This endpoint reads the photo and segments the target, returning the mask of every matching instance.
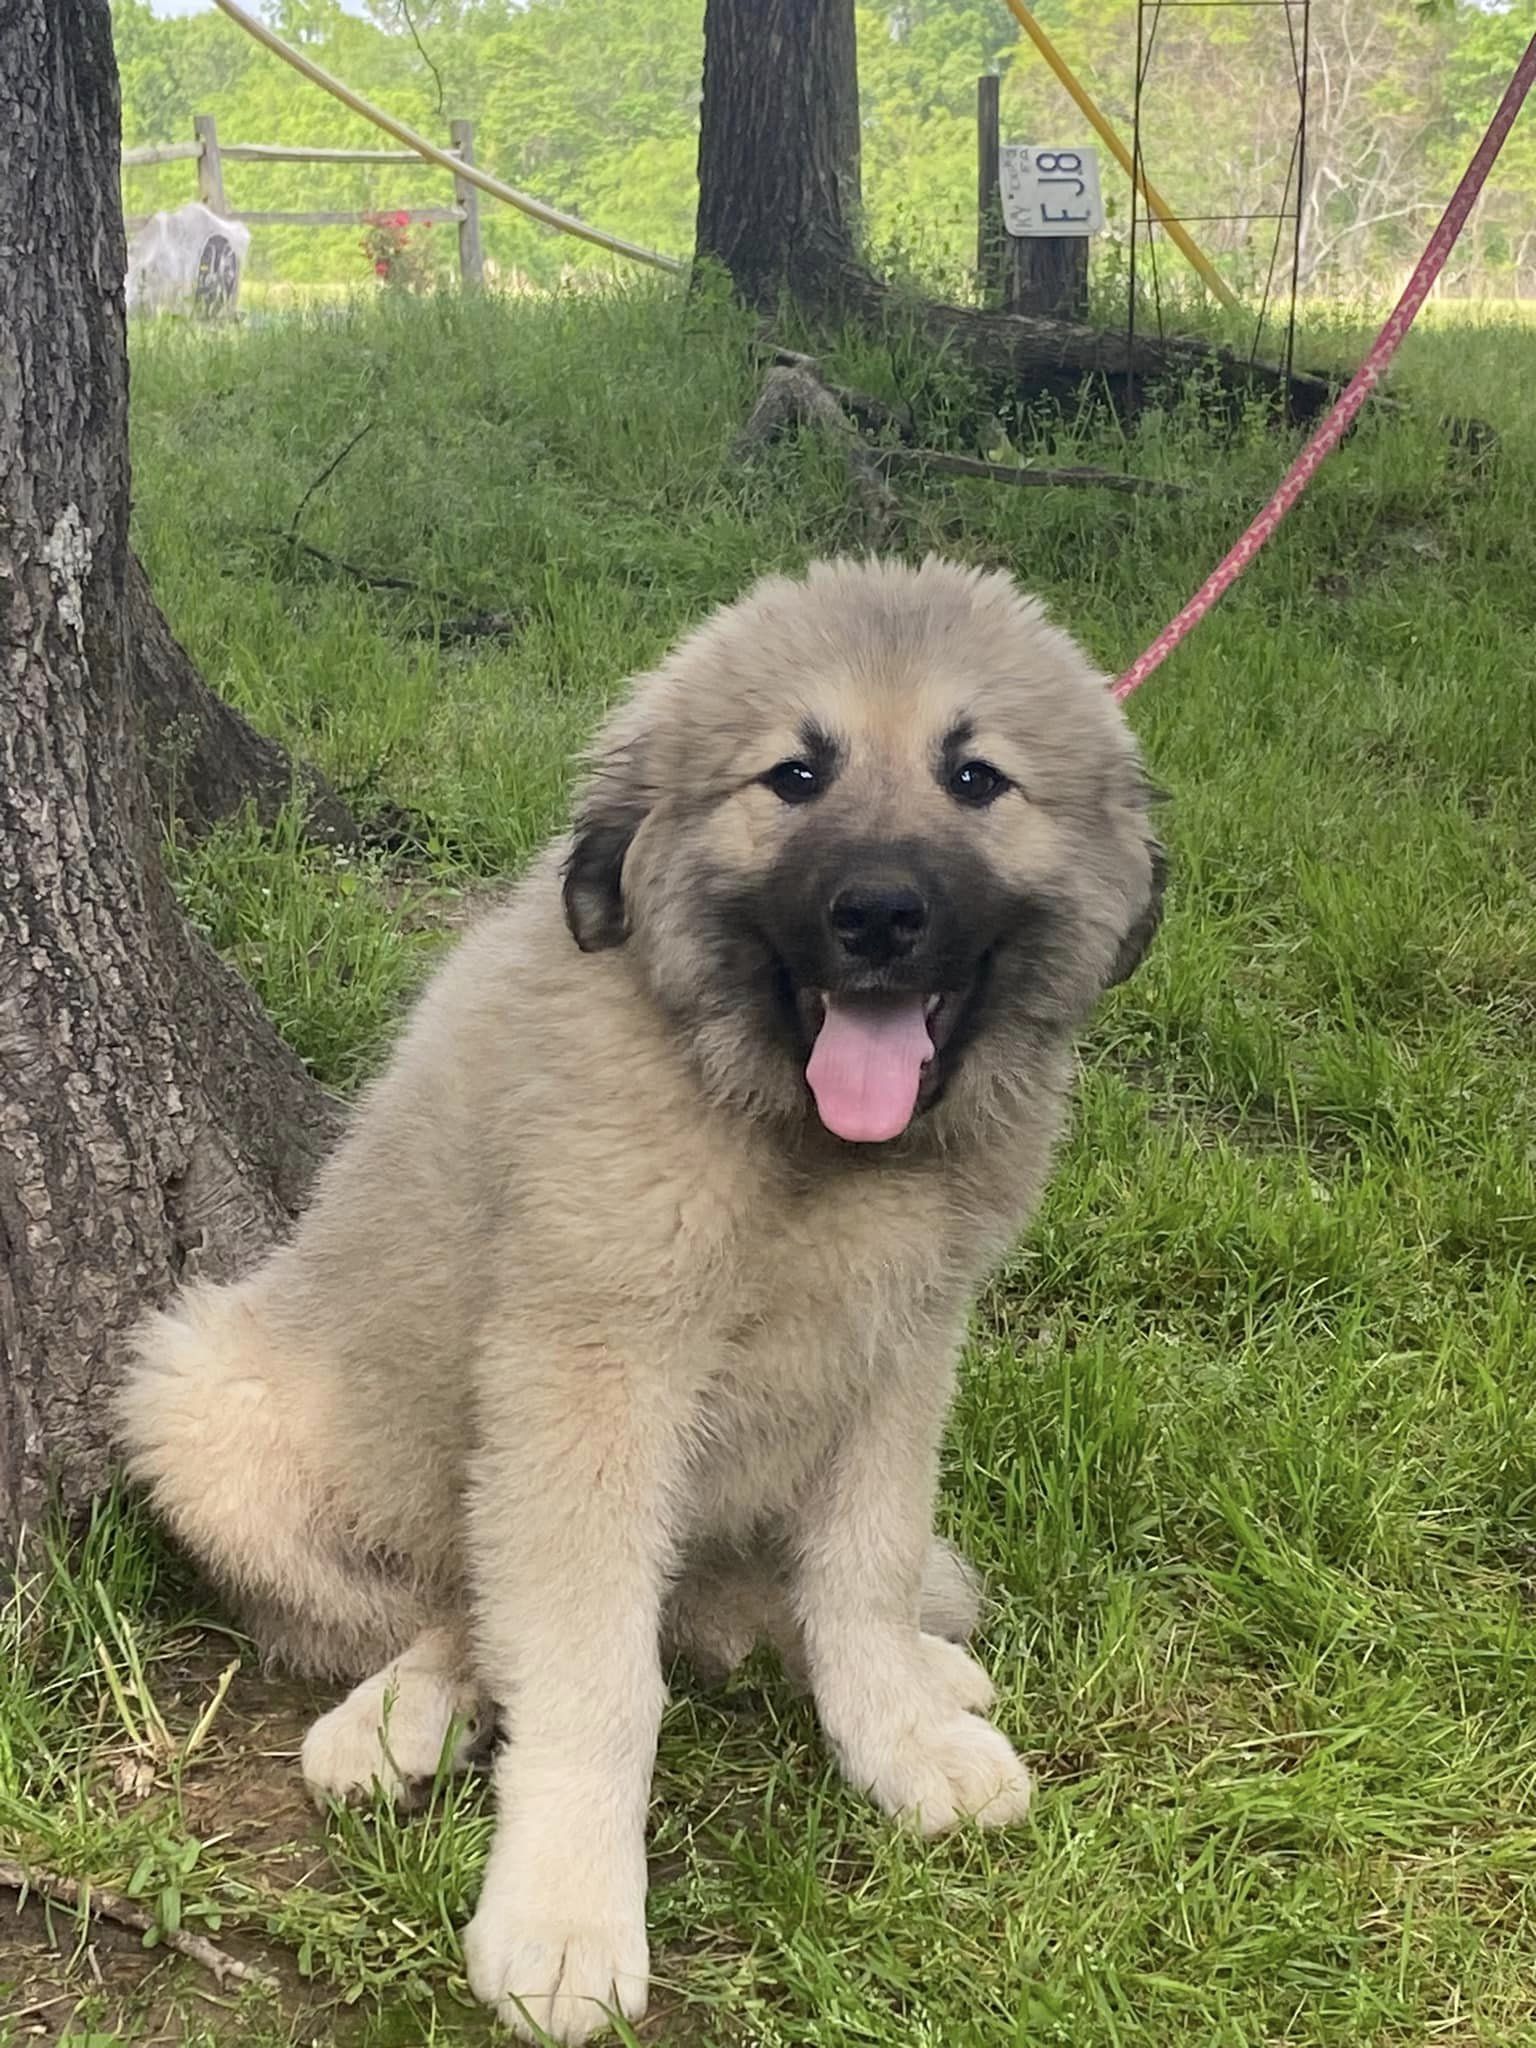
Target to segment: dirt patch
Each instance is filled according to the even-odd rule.
[[[206,1842],[216,1840],[243,1853],[262,1856],[264,1869],[274,1870],[273,1853],[285,1850],[296,1875],[324,1849],[322,1828],[303,1787],[298,1761],[303,1735],[312,1720],[335,1700],[328,1691],[295,1681],[263,1677],[256,1669],[243,1667],[235,1677],[213,1733],[182,1785],[183,1807],[190,1830]],[[193,1697],[205,1696],[211,1670],[207,1668],[192,1678]]]
[[[249,2048],[339,2040],[333,1997],[301,1979],[289,1956],[247,1931],[225,1926],[213,1937],[229,1954],[278,1978],[279,1997],[224,1991],[197,1964],[159,1949],[146,1949],[140,1935],[93,1916],[84,1925],[71,1909],[0,1892],[0,2048],[29,2043],[96,2048],[119,2042],[150,2048],[166,2043],[242,2041]],[[252,1666],[236,1673],[212,1731],[183,1776],[180,1804],[187,1832],[239,1864],[249,1859],[265,1886],[301,1885],[327,1858],[322,1826],[304,1793],[296,1762],[303,1731],[325,1700],[316,1689],[264,1677]],[[200,1636],[180,1655],[154,1668],[156,1700],[174,1734],[192,1727],[232,1655],[227,1639]],[[113,1773],[120,1792],[152,1800],[167,1795],[163,1779],[120,1765]]]

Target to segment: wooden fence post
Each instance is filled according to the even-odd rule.
[[[455,198],[464,215],[458,227],[459,264],[462,289],[476,292],[483,287],[483,254],[480,229],[479,188],[455,176]],[[450,124],[451,141],[457,154],[464,163],[473,164],[473,122],[458,118]]]
[[[195,137],[202,145],[198,163],[198,196],[202,203],[219,216],[228,218],[229,210],[225,193],[215,118],[208,115],[195,115],[193,124]]]
[[[977,270],[983,304],[1001,304],[1003,311],[1081,321],[1086,318],[1088,303],[1088,237],[1018,237],[1008,234],[1004,225],[1000,185],[1001,151],[999,77],[980,76],[977,91],[978,171],[978,219]]]
[[[1087,318],[1089,237],[1005,237],[1005,257],[1003,277],[1003,307],[1004,311],[1081,322]]]
[[[1000,78],[994,74],[977,78],[978,200],[977,276],[983,304],[993,304],[1003,284],[1003,231],[1000,192]]]

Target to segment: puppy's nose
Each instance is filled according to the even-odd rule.
[[[910,883],[869,881],[846,884],[834,897],[829,908],[829,922],[845,954],[875,966],[909,955],[927,926],[929,913],[922,895]]]

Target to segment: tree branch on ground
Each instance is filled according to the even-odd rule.
[[[863,508],[864,540],[871,548],[885,543],[899,515],[899,502],[885,480],[876,452],[866,445],[836,399],[810,368],[779,364],[769,369],[752,413],[730,449],[732,463],[745,465],[792,426],[813,426],[825,435],[841,454]]]
[[[900,505],[884,479],[890,470],[933,471],[1020,487],[1103,488],[1123,493],[1169,497],[1189,495],[1186,486],[1095,467],[1044,467],[999,464],[925,448],[867,446],[847,414],[862,396],[823,383],[815,357],[781,349],[765,376],[759,399],[729,452],[732,463],[745,465],[792,427],[810,426],[824,433],[841,454],[863,507],[865,544],[875,546],[887,540],[899,517]]]
[[[393,574],[367,569],[300,539],[288,530],[262,529],[264,535],[282,542],[289,549],[356,582],[362,588],[422,597],[432,602],[459,607],[463,602],[450,594]],[[441,646],[456,645],[479,639],[504,639],[516,632],[523,621],[510,614],[486,611],[461,610],[454,616],[437,621],[428,621],[407,629],[420,638],[435,638]]]
[[[924,448],[893,448],[876,451],[876,461],[884,470],[928,470],[1024,488],[1098,488],[1126,494],[1170,498],[1192,496],[1190,487],[1176,482],[1147,478],[1094,466],[1055,466],[1007,465]]]
[[[184,1928],[167,1929],[142,1904],[115,1890],[87,1884],[43,1869],[30,1869],[8,1859],[0,1859],[0,1887],[40,1898],[140,1934],[156,1933],[158,1947],[178,1954],[211,1974],[221,1987],[229,1983],[252,1985],[274,1994],[281,1988],[272,1974],[236,1958],[204,1936]]]

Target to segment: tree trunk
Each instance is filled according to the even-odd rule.
[[[166,624],[136,556],[129,555],[127,589],[127,624],[144,749],[144,765],[158,818],[196,837],[249,806],[260,823],[269,826],[297,791],[305,800],[307,836],[331,844],[354,844],[360,836],[356,822],[327,780],[310,765],[293,762],[286,751],[210,690]]]
[[[771,311],[786,288],[796,296],[817,295],[840,264],[853,262],[859,197],[859,113],[854,0],[706,0],[704,71],[699,153],[698,258],[721,262],[745,301]]]
[[[854,319],[875,327],[917,325],[936,347],[967,362],[1002,400],[1071,395],[1090,377],[1125,411],[1134,410],[1147,384],[1197,376],[1228,394],[1260,392],[1277,398],[1295,421],[1312,419],[1330,403],[1334,388],[1325,377],[1295,374],[1195,340],[1142,338],[1128,351],[1124,332],[1100,332],[1079,323],[924,303],[893,291],[860,262],[856,241],[859,133],[854,0],[706,0],[696,255],[723,263],[740,298],[770,312],[785,292],[814,320]]]
[[[108,0],[8,0],[0,12],[0,655],[0,755],[7,767],[0,789],[0,1533],[6,1543],[36,1516],[55,1478],[69,1503],[85,1499],[107,1474],[103,1402],[116,1338],[138,1310],[194,1270],[220,1274],[246,1258],[295,1212],[335,1121],[332,1104],[278,1039],[243,986],[184,923],[160,871],[157,828],[144,775],[133,628],[146,616],[135,595],[128,539],[127,388],[123,318],[124,237],[118,188],[119,112]]]

